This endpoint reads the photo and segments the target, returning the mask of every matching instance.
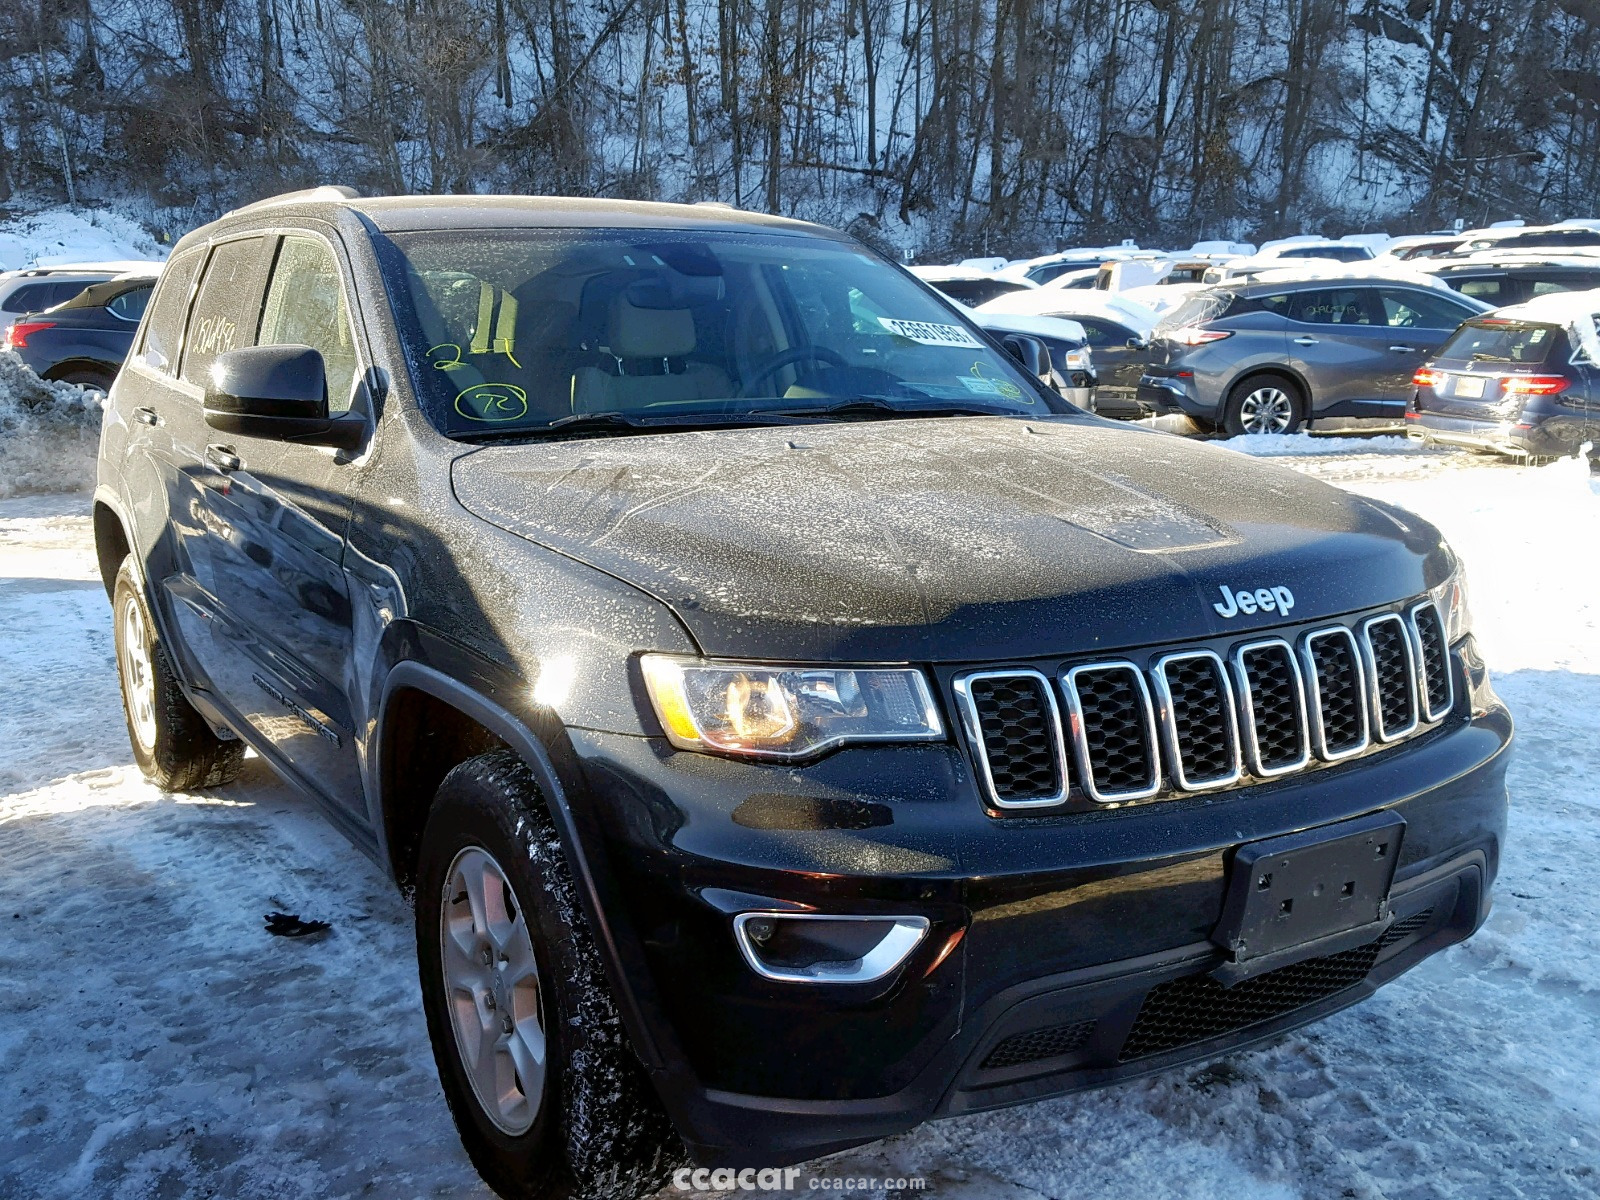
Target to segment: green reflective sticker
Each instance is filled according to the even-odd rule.
[[[496,382],[485,382],[472,385],[459,393],[453,405],[459,414],[470,420],[490,422],[514,421],[527,415],[528,409],[527,393],[522,389],[512,384]]]

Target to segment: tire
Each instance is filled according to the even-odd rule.
[[[628,1200],[660,1190],[683,1159],[682,1149],[621,1024],[572,876],[532,772],[514,752],[498,750],[467,761],[450,771],[438,790],[421,840],[416,895],[417,951],[424,1007],[441,1084],[466,1151],[485,1181],[506,1200],[564,1200],[570,1196]]]
[[[1306,400],[1299,386],[1287,377],[1274,374],[1258,374],[1241,381],[1231,389],[1225,402],[1221,427],[1227,437],[1269,433],[1284,434],[1297,432],[1304,424],[1306,413]]]
[[[86,388],[98,390],[102,395],[108,393],[115,379],[115,372],[97,368],[82,367],[65,371],[51,377],[55,381],[72,384]]]
[[[182,693],[165,647],[159,637],[129,555],[120,566],[113,591],[113,631],[123,708],[135,760],[146,778],[164,791],[183,792],[227,784],[237,776],[245,750],[242,741],[220,739]]]

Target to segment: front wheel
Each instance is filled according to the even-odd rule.
[[[576,1196],[631,1200],[662,1188],[682,1151],[621,1023],[559,839],[530,769],[512,752],[497,750],[452,769],[440,786],[423,833],[416,894],[416,938],[424,1006],[441,1083],[467,1153],[486,1182],[506,1200],[561,1200]]]
[[[124,712],[135,760],[146,778],[164,791],[187,791],[226,784],[236,777],[244,754],[243,742],[220,739],[181,691],[167,651],[150,616],[130,555],[119,568],[113,592],[114,640]]]
[[[1227,436],[1270,434],[1290,434],[1298,431],[1305,420],[1305,403],[1298,386],[1284,376],[1264,375],[1244,380],[1231,389],[1224,408],[1222,427]]]

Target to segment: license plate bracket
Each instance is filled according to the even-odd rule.
[[[1482,398],[1485,394],[1485,381],[1482,377],[1463,375],[1455,377],[1452,391],[1453,395],[1465,398]]]
[[[1214,974],[1223,982],[1235,981],[1306,958],[1360,945],[1377,937],[1392,920],[1388,900],[1406,822],[1396,814],[1388,811],[1280,837],[1244,844],[1235,851],[1222,915],[1211,938],[1230,955]]]

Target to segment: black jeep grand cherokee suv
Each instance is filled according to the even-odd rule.
[[[422,988],[443,1086],[472,1159],[503,1195],[638,1194],[680,1160],[773,1167],[958,1114],[1120,1080],[1264,1039],[1350,1004],[1482,922],[1507,814],[1504,769],[1513,728],[1470,637],[1459,566],[1436,532],[1413,516],[1221,450],[1070,410],[926,287],[845,237],[813,226],[719,208],[516,198],[360,198],[324,188],[236,212],[179,243],[108,404],[94,517],[135,756],[153,781],[176,790],[226,782],[247,744],[314,799],[414,897]]]

